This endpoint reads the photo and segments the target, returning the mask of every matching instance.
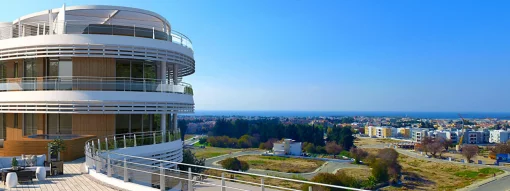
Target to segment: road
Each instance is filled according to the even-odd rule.
[[[322,172],[335,173],[337,170],[345,168],[364,168],[368,169],[367,166],[351,164],[351,160],[347,160],[339,162],[341,160],[329,160],[313,172],[307,173],[291,173],[271,171],[270,170],[252,169],[248,170],[249,173],[268,175],[292,178],[292,176],[298,175],[303,177],[307,179],[311,179],[317,174]],[[222,167],[216,163],[227,158],[240,156],[247,155],[259,155],[265,152],[261,151],[239,151],[241,152],[236,152],[229,154],[219,156],[207,159],[205,162],[205,166],[214,167]]]
[[[198,142],[199,142],[200,137],[201,136],[197,135],[192,138],[185,140],[184,143],[185,146],[191,146]]]
[[[477,185],[479,186],[477,187],[469,190],[476,191],[509,191],[510,189],[510,176],[508,175],[503,177],[489,182],[481,185]]]

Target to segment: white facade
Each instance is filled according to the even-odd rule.
[[[300,156],[302,153],[302,143],[300,142],[295,142],[294,140],[290,139],[284,139],[282,142],[276,143],[273,144],[273,151],[275,155],[289,155]]]
[[[509,139],[510,141],[510,131],[500,130],[494,130],[490,131],[490,138],[489,142],[492,143],[506,143]]]

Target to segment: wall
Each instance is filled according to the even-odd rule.
[[[21,156],[22,154],[29,155],[27,154],[36,155],[44,154],[48,155],[48,144],[51,140],[37,139],[26,138],[19,140],[6,140],[4,143],[3,156]],[[69,140],[64,140],[64,144],[66,145],[66,150],[61,154],[61,158],[65,161],[71,161],[80,158],[84,156],[84,146],[86,141],[95,137],[96,136],[85,136],[83,137],[77,138]]]
[[[76,58],[72,58],[73,66],[73,76],[83,76],[106,77],[115,77],[116,75],[115,71],[116,67],[115,63],[115,59],[111,58],[100,58],[78,57],[74,57]]]
[[[72,122],[73,126],[72,133],[82,135],[93,135],[102,136],[111,135],[115,133],[115,115],[111,114],[73,114]]]

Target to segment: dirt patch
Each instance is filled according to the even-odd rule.
[[[319,160],[308,159],[292,158],[273,156],[249,155],[247,155],[236,157],[240,160],[245,161],[249,164],[251,169],[269,170],[274,171],[280,172],[297,173],[303,173],[312,172],[324,164],[326,162]]]
[[[442,163],[423,160],[405,156],[401,154],[399,157],[399,161],[403,168],[403,187],[389,187],[382,190],[454,190],[465,187],[478,180],[485,179],[493,176],[493,173],[499,174],[503,171],[492,168],[483,168],[451,163]]]

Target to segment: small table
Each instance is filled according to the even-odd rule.
[[[15,172],[18,178],[18,181],[29,181],[33,182],[33,178],[35,177],[35,171],[28,170],[22,169],[18,170],[10,170],[2,171],[2,180],[4,183],[5,186],[6,178],[7,174],[11,172]]]

